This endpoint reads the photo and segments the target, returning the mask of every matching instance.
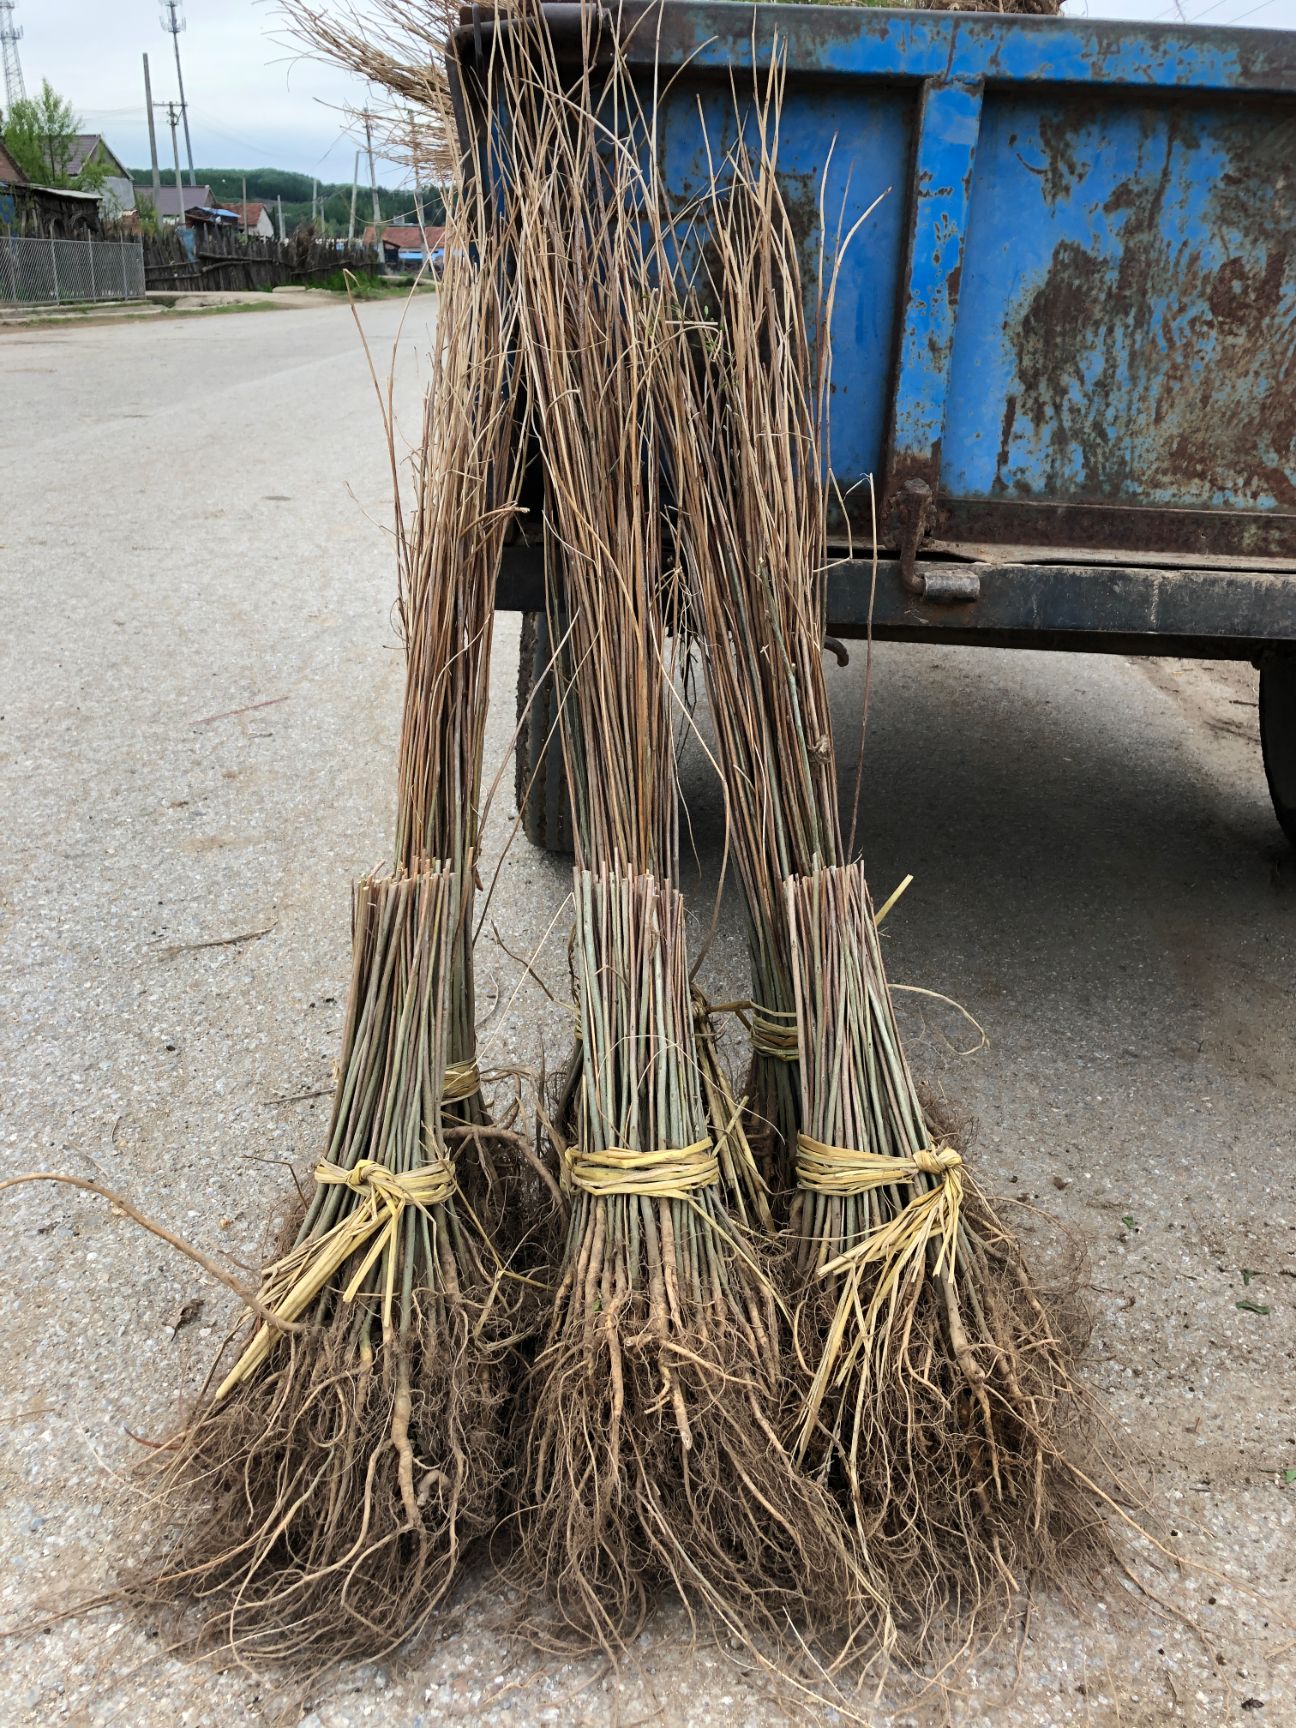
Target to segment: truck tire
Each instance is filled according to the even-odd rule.
[[[1259,722],[1265,770],[1277,819],[1289,841],[1296,846],[1296,651],[1274,650],[1261,659],[1259,694]]]
[[[517,697],[518,732],[515,759],[515,797],[525,835],[535,845],[554,855],[570,855],[573,849],[571,814],[561,744],[556,723],[556,698],[547,615],[540,611],[523,614],[520,640]]]

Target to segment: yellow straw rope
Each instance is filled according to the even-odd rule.
[[[951,1146],[920,1148],[911,1155],[898,1157],[829,1145],[802,1133],[796,1137],[796,1175],[799,1186],[820,1193],[841,1196],[853,1196],[921,1174],[946,1177],[960,1169],[963,1163],[961,1155]]]
[[[780,1011],[767,1008],[753,1001],[749,1006],[751,1043],[754,1051],[770,1059],[793,1063],[799,1061],[799,1042],[794,1011]]]
[[[855,1372],[869,1380],[887,1353],[897,1301],[907,1277],[920,1278],[926,1266],[934,1277],[952,1279],[964,1186],[962,1157],[950,1146],[920,1148],[911,1155],[896,1157],[831,1146],[803,1134],[797,1138],[796,1169],[799,1186],[827,1195],[857,1195],[905,1181],[918,1190],[896,1214],[871,1227],[855,1245],[820,1268],[818,1275],[842,1280],[835,1311],[803,1409],[796,1454],[804,1458],[830,1387],[843,1388]],[[863,1277],[870,1266],[879,1269],[866,1292]],[[928,1250],[936,1245],[935,1261],[929,1261]],[[929,1186],[920,1179],[924,1177],[936,1178]]]
[[[424,1211],[451,1198],[458,1191],[453,1165],[441,1154],[416,1170],[398,1173],[371,1159],[360,1159],[351,1170],[324,1161],[315,1168],[315,1180],[322,1185],[344,1185],[363,1196],[358,1206],[319,1237],[308,1238],[264,1271],[261,1295],[263,1304],[283,1321],[295,1320],[342,1266],[361,1249],[369,1249],[342,1293],[344,1302],[353,1300],[370,1269],[388,1246],[394,1246],[404,1209],[411,1204]],[[266,1358],[272,1339],[271,1327],[262,1325],[218,1389],[213,1402],[218,1403]],[[383,1326],[391,1325],[396,1255],[389,1256],[383,1299]]]
[[[896,1216],[877,1225],[857,1244],[821,1268],[821,1277],[837,1273],[849,1266],[910,1260],[917,1248],[924,1248],[934,1239],[940,1244],[933,1270],[938,1276],[947,1265],[952,1269],[963,1191],[963,1157],[951,1146],[920,1148],[911,1154],[898,1157],[829,1145],[798,1133],[795,1165],[798,1185],[815,1192],[840,1196],[859,1195],[906,1180],[919,1189]],[[938,1179],[931,1186],[916,1183],[922,1175]]]
[[[726,1176],[735,1192],[734,1199],[745,1210],[749,1199],[761,1227],[771,1238],[776,1230],[768,1202],[768,1188],[759,1171],[743,1121],[746,1098],[736,1100],[719,1056],[712,1020],[716,1012],[700,991],[693,989],[693,1002],[698,1070],[708,1116],[716,1135],[716,1161],[726,1163]]]
[[[695,1191],[715,1184],[719,1179],[719,1168],[711,1140],[704,1139],[682,1148],[644,1151],[615,1147],[592,1151],[569,1147],[565,1159],[568,1178],[574,1186],[594,1196],[630,1195],[667,1199],[686,1199]]]
[[[443,1104],[464,1101],[481,1090],[481,1076],[475,1061],[447,1065],[444,1072],[442,1099]]]
[[[800,1055],[795,1012],[790,1010],[775,1010],[754,1001],[725,1005],[748,1017],[752,1048],[756,1053],[770,1059],[794,1063],[799,1061]],[[913,881],[911,873],[901,881],[874,916],[875,928],[880,925]]]

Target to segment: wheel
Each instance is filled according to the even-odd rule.
[[[1296,845],[1296,651],[1273,650],[1261,660],[1259,695],[1259,718],[1263,756],[1269,787],[1277,818],[1289,841]]]
[[[525,834],[532,843],[552,854],[569,855],[573,849],[571,811],[560,739],[558,735],[555,687],[552,668],[548,619],[542,611],[523,614],[520,642],[517,690],[517,717],[519,724],[515,761],[515,795]]]

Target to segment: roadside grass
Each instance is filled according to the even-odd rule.
[[[356,300],[373,300],[408,294],[415,286],[415,280],[409,277],[393,278],[361,276],[339,269],[316,279],[312,286],[336,293],[345,294]],[[416,283],[420,289],[435,285],[425,276]]]

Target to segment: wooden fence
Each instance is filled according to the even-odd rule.
[[[178,231],[171,229],[143,237],[146,288],[157,291],[232,290],[261,289],[289,283],[309,285],[312,281],[344,268],[358,275],[373,276],[379,264],[376,251],[356,245],[340,248],[330,241],[319,240],[308,230],[302,230],[285,241],[196,224],[185,233],[192,239],[192,254]]]

